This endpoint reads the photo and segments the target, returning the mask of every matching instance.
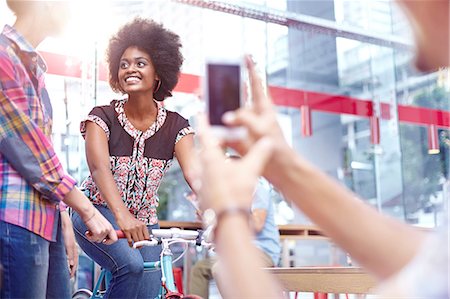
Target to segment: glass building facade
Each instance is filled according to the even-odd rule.
[[[212,55],[238,56],[248,52],[253,55],[273,97],[285,136],[296,151],[341,183],[345,185],[381,212],[420,226],[433,227],[439,224],[448,210],[448,181],[450,134],[450,109],[449,104],[450,78],[448,69],[444,68],[431,73],[419,73],[413,68],[414,48],[408,23],[393,1],[305,0],[284,1],[278,0],[226,1],[153,0],[149,1],[77,1],[74,5],[75,15],[67,34],[60,38],[47,40],[40,48],[49,65],[47,83],[54,106],[54,142],[66,169],[80,181],[88,174],[79,124],[94,105],[105,104],[121,95],[113,94],[108,84],[103,54],[109,37],[120,26],[136,16],[154,19],[180,35],[185,59],[179,84],[166,104],[169,109],[177,111],[195,124],[194,115],[204,106],[200,96],[205,57]],[[175,162],[160,188],[161,217],[170,220],[195,220],[195,213],[184,197],[189,190]],[[277,204],[279,223],[310,224],[309,219],[274,191],[273,197]],[[296,264],[324,263],[319,250],[302,248]],[[7,10],[4,1],[0,1],[0,17],[3,23],[11,23],[14,19]]]

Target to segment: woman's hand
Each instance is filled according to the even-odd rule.
[[[70,217],[67,211],[61,211],[61,217],[62,231],[68,262],[70,277],[73,278],[77,270],[78,266],[78,251],[77,244],[75,238],[73,227]]]
[[[284,138],[283,133],[278,123],[276,113],[270,98],[265,92],[260,76],[258,75],[251,57],[246,57],[246,63],[249,75],[252,99],[252,105],[249,107],[245,107],[233,112],[227,112],[223,118],[224,123],[230,126],[242,126],[248,129],[248,137],[238,141],[229,142],[225,145],[232,147],[242,155],[248,152],[257,141],[262,138],[266,138],[270,140],[274,147],[274,152],[270,159],[268,166],[264,171],[264,176],[276,179],[279,170],[278,165],[280,161],[285,160],[287,155],[293,154],[292,150]]]
[[[201,165],[199,179],[200,183],[193,184],[198,187],[197,191],[200,197],[201,204],[203,208],[211,208],[218,211],[232,205],[250,208],[255,185],[270,156],[271,156],[273,147],[270,140],[264,138],[257,142],[244,157],[237,160],[225,161],[225,157],[217,139],[212,135],[209,125],[204,117],[199,117],[199,136],[201,148],[200,159],[198,165]]]
[[[115,215],[116,221],[118,225],[125,235],[129,245],[132,246],[133,242],[141,241],[150,239],[150,235],[148,231],[147,227],[145,223],[135,218],[129,211],[124,208],[121,212]]]

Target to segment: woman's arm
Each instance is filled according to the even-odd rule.
[[[379,277],[384,278],[398,271],[403,267],[416,255],[419,248],[424,239],[424,234],[416,229],[399,221],[381,214],[365,203],[354,194],[303,159],[288,145],[276,120],[276,114],[270,99],[265,93],[260,77],[257,75],[253,62],[247,58],[247,65],[249,69],[253,99],[253,107],[242,109],[236,113],[230,113],[223,118],[228,125],[241,125],[247,127],[250,136],[239,143],[229,144],[242,154],[246,153],[259,138],[269,138],[275,146],[274,153],[264,172],[265,177],[289,199],[293,202],[332,239],[341,247],[348,252],[362,265]]]
[[[179,140],[175,145],[175,155],[177,159],[183,173],[185,180],[193,191],[192,185],[193,177],[193,167],[192,163],[194,152],[194,138],[193,134],[188,134]]]
[[[292,151],[290,155],[286,152],[286,161],[278,162],[278,167],[283,167],[284,171],[279,173],[279,179],[284,182],[276,185],[286,198],[290,199],[323,230],[326,235],[330,237],[364,267],[383,279],[397,272],[407,264],[418,252],[426,234],[404,223],[382,214],[364,202],[354,194],[302,159]]]
[[[102,197],[107,203],[109,208],[112,212],[120,228],[125,234],[130,245],[134,241],[146,240],[150,238],[146,225],[134,217],[128,210],[124,204],[121,197],[110,168],[110,159],[107,136],[101,127],[89,120],[86,124],[86,133],[85,137],[86,145],[86,155],[89,168],[93,179],[99,190]]]

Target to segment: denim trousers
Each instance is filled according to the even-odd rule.
[[[57,237],[55,242],[51,242],[21,227],[6,222],[0,221],[0,249],[1,263],[3,267],[3,278],[2,287],[0,293],[0,298],[71,298],[69,270],[63,237],[61,231],[61,224],[58,220]]]
[[[85,233],[87,229],[81,218],[78,214],[73,213],[73,222],[76,238],[80,246],[88,256],[103,268],[111,272],[112,278],[109,286],[104,298],[154,298],[158,296],[161,284],[161,270],[144,271],[143,264],[144,261],[158,261],[161,250],[161,246],[149,247],[143,247],[139,249],[130,248],[126,239],[120,239],[112,245],[91,242],[86,238]],[[95,205],[99,212],[108,219],[115,229],[119,228],[111,211],[107,208],[102,206]],[[159,228],[158,224],[150,226],[148,229]]]

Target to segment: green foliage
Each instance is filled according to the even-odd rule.
[[[170,193],[170,188],[171,190],[173,184],[166,178],[164,178],[158,190],[159,204],[157,211],[158,219],[161,220],[167,220],[168,218],[168,204]]]
[[[448,175],[448,170],[449,132],[445,130],[440,130],[439,134],[440,144],[440,153],[435,155],[428,154],[427,129],[424,127],[414,125],[400,124],[400,135],[402,155],[403,178],[405,207],[407,214],[413,213],[420,209],[430,206],[429,198],[441,189],[440,184],[440,179]],[[414,104],[423,107],[448,111],[449,109],[449,93],[442,88],[434,87],[433,89],[422,92],[414,98]]]
[[[417,95],[414,99],[414,103],[412,104],[422,107],[447,111],[449,111],[449,107],[450,103],[449,104],[450,93],[443,88],[442,87],[434,86],[431,90],[427,90],[423,91]]]

